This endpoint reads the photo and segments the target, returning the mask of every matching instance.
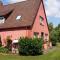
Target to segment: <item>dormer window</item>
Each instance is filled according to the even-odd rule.
[[[5,22],[5,18],[0,16],[0,24]]]
[[[43,20],[45,19],[41,16],[39,17],[40,21],[40,25],[43,25]]]
[[[16,17],[16,20],[20,20],[21,19],[21,15],[20,15]]]

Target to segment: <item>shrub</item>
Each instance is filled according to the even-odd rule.
[[[1,35],[0,37],[0,48],[2,46]]]
[[[6,48],[10,51],[11,51],[12,45],[12,41],[10,37],[11,36],[7,36],[7,44]]]
[[[58,36],[56,31],[54,30],[53,30],[50,35],[50,38],[52,42],[52,46],[56,46],[58,40]]]
[[[0,47],[0,53],[8,53],[8,49],[3,47]]]
[[[34,39],[28,38],[20,38],[19,41],[19,54],[22,55],[37,55],[42,54],[42,45],[43,43],[42,44],[43,40],[41,38],[37,39],[39,38],[32,38]]]
[[[60,44],[60,29],[56,32],[58,32],[58,41]]]

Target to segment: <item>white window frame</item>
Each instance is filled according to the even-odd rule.
[[[0,17],[0,24],[5,22],[5,18],[1,16]]]
[[[45,19],[41,16],[39,16],[40,24],[43,25],[43,21]]]
[[[22,16],[20,15],[19,14],[16,18],[16,20],[20,20]]]

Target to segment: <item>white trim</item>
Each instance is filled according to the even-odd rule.
[[[0,17],[0,24],[4,23],[5,22],[5,18],[4,17]]]
[[[18,40],[13,40],[12,43],[18,43]]]
[[[20,20],[21,19],[21,15],[18,15],[16,18],[16,20]]]

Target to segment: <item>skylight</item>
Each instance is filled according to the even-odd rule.
[[[16,20],[20,20],[21,19],[21,15],[20,15],[16,17]]]
[[[5,18],[4,17],[0,17],[0,24],[5,22]]]

